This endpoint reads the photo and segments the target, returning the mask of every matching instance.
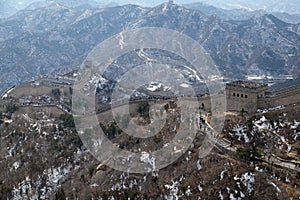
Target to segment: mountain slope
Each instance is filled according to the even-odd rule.
[[[300,45],[299,26],[286,23],[271,15],[258,16],[244,21],[224,21],[214,16],[208,17],[199,11],[186,9],[170,2],[151,8],[143,8],[132,5],[121,6],[112,8],[75,10],[67,8],[59,4],[51,4],[50,6],[31,10],[22,11],[0,23],[0,67],[1,89],[19,83],[30,80],[40,74],[55,73],[60,71],[69,70],[79,65],[91,49],[105,39],[125,29],[140,27],[163,27],[173,29],[184,33],[196,40],[210,53],[215,62],[219,67],[221,72],[228,78],[242,77],[246,74],[288,74],[299,75],[299,49]]]
[[[6,20],[0,25],[3,29],[1,36],[2,41],[0,51],[1,55],[0,58],[1,62],[0,67],[2,83],[0,87],[2,89],[10,85],[30,80],[38,75],[70,69],[80,64],[91,49],[106,38],[119,32],[132,20],[138,18],[143,10],[136,6],[131,5],[119,7],[96,10],[75,11],[63,8],[55,4],[49,7],[30,11],[22,11],[13,17]],[[34,17],[35,21],[31,20],[27,24],[25,19]],[[11,29],[6,29],[7,26]]]
[[[2,199],[175,199],[275,199],[300,198],[299,186],[300,170],[295,164],[300,163],[300,142],[299,138],[300,124],[300,105],[298,104],[262,111],[251,117],[245,112],[242,116],[229,113],[226,117],[224,128],[213,149],[206,157],[202,158],[201,154],[205,148],[202,144],[210,128],[205,122],[191,121],[197,127],[197,134],[189,148],[178,160],[162,169],[141,174],[124,172],[113,169],[105,165],[105,161],[96,160],[81,141],[76,129],[71,115],[62,110],[66,102],[70,102],[71,94],[69,88],[64,86],[44,85],[41,78],[40,86],[28,84],[17,87],[11,93],[12,98],[0,99],[0,126],[1,130],[0,167],[0,195]],[[153,152],[168,144],[178,132],[182,122],[180,117],[182,108],[178,102],[161,100],[162,105],[168,105],[169,109],[162,109],[167,114],[165,126],[155,136],[146,138],[132,137],[120,129],[113,120],[113,116],[110,111],[98,114],[98,118],[104,132],[110,141],[133,154],[140,152]],[[131,118],[143,122],[145,110],[139,111],[143,103],[139,102],[137,108],[131,107]],[[54,90],[61,91],[60,98],[55,98]],[[124,159],[124,166],[131,160],[131,155]],[[206,115],[205,111],[201,110],[201,115],[200,119]],[[10,117],[10,122],[4,119]],[[51,78],[44,79],[51,82]]]

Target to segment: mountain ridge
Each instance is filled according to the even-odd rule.
[[[288,24],[270,15],[264,15],[242,21],[225,21],[215,16],[207,16],[201,12],[189,9],[170,3],[165,3],[153,8],[145,8],[134,5],[119,6],[111,8],[74,10],[55,6],[29,11],[21,11],[13,17],[3,20],[0,24],[0,30],[1,46],[0,50],[2,90],[9,86],[28,81],[41,74],[55,73],[76,67],[83,61],[88,52],[100,42],[113,35],[125,29],[144,27],[162,27],[176,30],[186,34],[200,43],[212,57],[220,69],[222,74],[230,78],[241,77],[246,74],[258,74],[262,73],[274,75],[284,73],[298,76],[297,65],[299,61],[299,48],[300,44],[299,25]],[[17,77],[17,81],[12,81]]]

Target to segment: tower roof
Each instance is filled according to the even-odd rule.
[[[230,83],[225,84],[228,86],[237,87],[244,88],[253,89],[257,89],[265,87],[268,87],[268,85],[264,83],[260,83],[256,82],[247,81],[237,80],[239,81],[234,81]]]

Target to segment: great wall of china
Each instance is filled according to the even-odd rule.
[[[269,87],[267,84],[255,82],[245,81],[235,81],[226,84],[226,90],[222,94],[214,95],[202,95],[197,97],[199,103],[199,107],[201,107],[207,111],[211,111],[212,110],[211,106],[213,101],[218,104],[218,103],[226,106],[226,111],[236,112],[240,112],[242,110],[250,114],[254,113],[259,109],[267,109],[291,104],[300,103],[300,85],[294,86],[271,92],[269,91]],[[11,88],[8,92],[3,93],[2,98],[11,96],[14,97],[19,98],[24,95],[24,92],[29,91],[34,93],[30,95],[38,94],[42,92],[50,92],[53,87],[49,86],[49,88],[45,89],[46,86],[33,86],[29,84],[26,86],[18,86]],[[146,101],[153,102],[175,100],[171,97],[160,97],[162,98],[148,96],[150,97],[137,98],[129,100],[131,104],[135,104],[142,101]],[[102,105],[100,109],[96,112],[102,112],[107,110],[112,109],[110,104]],[[124,100],[120,100],[119,102],[115,102],[113,106],[121,106],[127,104],[128,102]],[[66,85],[61,88],[63,90],[69,89],[70,85]],[[187,100],[195,100],[195,97],[187,97]],[[40,90],[39,87],[45,87]],[[48,106],[57,106],[52,104]],[[226,99],[226,105],[224,101],[224,100]],[[27,90],[26,87],[30,87]]]

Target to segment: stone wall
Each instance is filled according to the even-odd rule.
[[[217,108],[212,108],[212,101],[214,101],[214,105],[218,105],[222,106],[226,103],[226,110],[229,111],[239,112],[243,109],[250,114],[256,113],[257,109],[260,108],[266,109],[275,107],[283,105],[287,105],[296,103],[300,103],[300,85],[296,86],[277,91],[271,93],[266,90],[268,88],[264,88],[257,90],[227,88],[226,93],[226,102],[221,102],[225,100],[218,95],[212,96],[205,96],[198,98],[199,106],[201,108],[203,103],[204,107],[204,110],[209,111],[213,110],[217,110]]]
[[[221,111],[228,110],[226,109],[227,105],[227,99],[225,95],[226,94],[217,94],[219,95],[214,95],[210,96],[208,95],[200,97],[198,97],[198,102],[200,109],[201,109],[205,111],[211,112],[213,110],[214,113]],[[192,98],[186,100],[194,101],[196,100]],[[212,106],[213,104],[213,108]]]
[[[268,92],[268,88],[264,87],[252,89],[240,87],[236,87],[229,85],[226,90],[227,106],[227,111],[233,111],[238,112],[243,109],[249,113],[255,113],[258,108],[265,109],[279,106],[292,104],[300,102],[300,85],[287,88],[273,92]]]
[[[295,86],[287,88],[270,93],[270,95],[264,98],[259,98],[258,101],[258,108],[270,108],[279,106],[283,105],[287,105],[291,104],[298,103],[300,102],[300,85],[296,86]]]

